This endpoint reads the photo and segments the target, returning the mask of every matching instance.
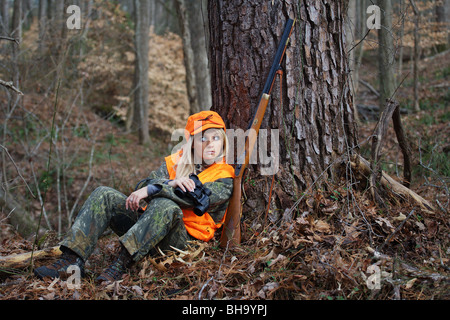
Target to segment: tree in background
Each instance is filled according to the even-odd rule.
[[[391,98],[396,88],[394,70],[395,56],[395,52],[393,40],[392,21],[393,13],[391,0],[379,0],[378,4],[381,9],[381,27],[378,31],[378,37],[379,59],[378,63],[379,67],[380,93],[380,112],[383,111],[386,104],[386,100]]]
[[[211,94],[210,71],[208,60],[207,47],[207,42],[208,38],[206,32],[208,28],[207,0],[192,1],[180,0],[175,0],[175,4],[177,11],[183,41],[184,61],[186,72],[186,83],[187,91],[190,107],[190,114],[196,113],[202,110],[208,110],[211,106]]]
[[[148,74],[149,66],[149,61],[148,57],[149,53],[149,41],[150,21],[149,17],[150,13],[149,9],[149,4],[147,0],[134,0],[135,10],[135,52],[136,56],[135,63],[135,77],[134,84],[135,90],[134,97],[133,120],[133,126],[138,132],[140,144],[146,144],[150,141],[148,120],[149,104],[148,100],[149,86],[149,78]]]

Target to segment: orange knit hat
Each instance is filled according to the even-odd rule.
[[[225,124],[223,120],[219,114],[213,111],[202,111],[192,115],[188,118],[185,130],[186,139],[188,139],[190,134],[190,137],[198,133],[206,130],[210,128],[222,128],[226,132]]]

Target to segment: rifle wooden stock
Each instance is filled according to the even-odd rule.
[[[286,23],[284,31],[271,68],[267,79],[264,86],[262,95],[256,112],[248,127],[249,131],[245,141],[245,146],[243,151],[237,159],[237,163],[235,167],[235,176],[233,184],[233,193],[229,203],[227,212],[220,241],[220,246],[224,248],[228,246],[232,246],[240,243],[241,237],[240,223],[242,212],[241,198],[242,188],[242,176],[249,162],[250,157],[255,145],[259,130],[270,98],[270,94],[272,89],[276,74],[280,70],[282,61],[289,41],[290,36],[293,30],[295,21],[289,18]]]
[[[242,191],[241,187],[243,174],[248,163],[256,142],[257,137],[269,100],[270,96],[264,93],[259,104],[257,113],[255,115],[249,134],[246,139],[244,153],[238,158],[239,174],[234,178],[233,185],[233,193],[229,203],[224,224],[220,242],[220,247],[226,247],[231,240],[231,246],[235,245],[240,243],[241,237],[240,222],[242,214],[242,208],[241,199]],[[240,162],[245,157],[245,161],[241,164]]]
[[[220,241],[220,246],[224,248],[228,246],[229,240],[231,246],[235,245],[240,243],[241,235],[240,222],[242,211],[241,197],[242,193],[241,186],[242,178],[242,174],[240,177],[236,177],[233,182],[233,193],[229,203],[223,228]]]

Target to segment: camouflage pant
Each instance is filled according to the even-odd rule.
[[[187,240],[191,239],[186,230],[182,219],[183,214],[179,206],[172,200],[165,198],[155,198],[150,201],[144,213],[134,212],[125,208],[126,196],[118,191],[108,187],[98,187],[89,197],[81,209],[69,233],[60,244],[71,249],[86,261],[94,250],[98,239],[109,226],[119,236],[120,241],[132,256],[134,260],[138,261],[157,247],[163,250],[170,249],[169,244],[182,250],[185,246]]]

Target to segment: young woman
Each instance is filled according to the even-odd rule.
[[[94,250],[98,239],[109,226],[119,237],[121,248],[117,258],[96,280],[101,281],[119,281],[130,266],[148,254],[156,253],[156,247],[166,251],[172,246],[180,249],[184,248],[188,240],[195,239],[209,241],[224,221],[229,199],[232,193],[234,172],[233,167],[227,164],[225,160],[228,145],[225,125],[221,117],[213,111],[203,111],[189,117],[185,130],[187,142],[180,151],[165,158],[164,163],[155,171],[151,172],[148,178],[140,182],[136,191],[127,196],[109,187],[98,187],[89,197],[81,209],[70,231],[60,244],[62,255],[55,263],[34,269],[34,274],[39,277],[63,278],[67,276],[67,268],[71,265],[77,265],[84,276],[84,264]],[[199,207],[198,197],[207,205],[207,214],[195,213],[193,209]],[[145,199],[147,206],[142,210],[140,201]],[[197,176],[200,182],[195,183]]]

